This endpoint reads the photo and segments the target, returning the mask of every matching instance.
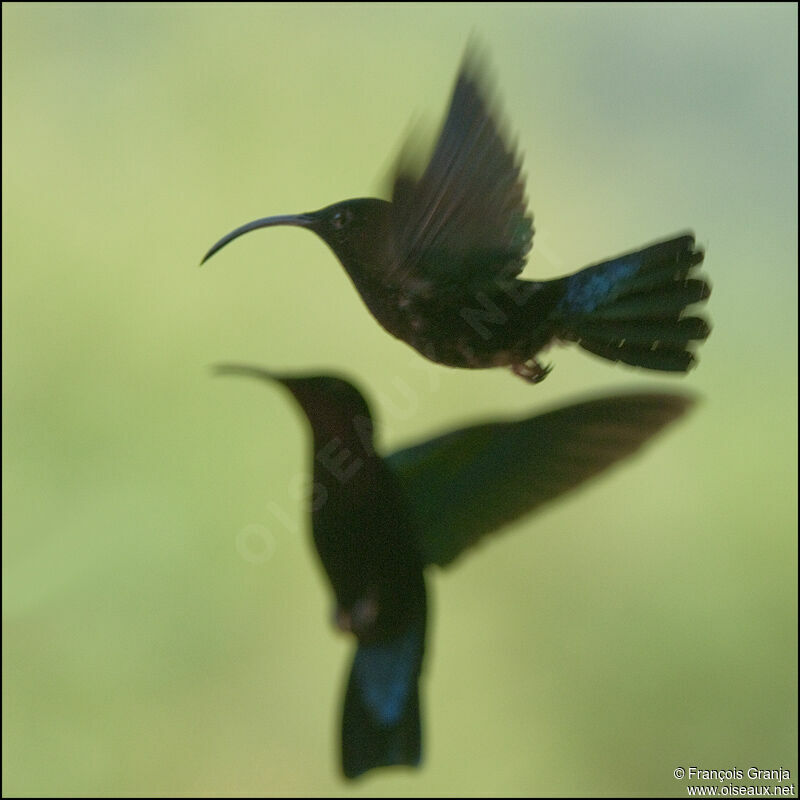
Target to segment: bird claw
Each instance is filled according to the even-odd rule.
[[[536,384],[542,382],[552,370],[552,364],[542,366],[535,358],[527,360],[523,363],[513,364],[512,369],[513,373],[530,383]]]

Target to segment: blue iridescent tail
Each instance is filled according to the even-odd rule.
[[[359,644],[353,661],[345,697],[342,725],[342,765],[345,777],[354,778],[376,767],[399,765],[418,766],[421,759],[421,728],[418,683],[424,653],[425,619],[424,612],[422,618],[414,620],[391,640]]]
[[[710,296],[711,286],[701,277],[691,277],[692,270],[703,261],[704,251],[695,248],[694,235],[685,234],[680,236],[584,269],[564,279],[565,292],[552,316],[559,327],[559,338],[576,342],[584,349],[603,358],[655,370],[685,372],[692,366],[696,356],[689,348],[691,342],[706,339],[711,327],[703,317],[683,315],[688,306],[705,300]]]

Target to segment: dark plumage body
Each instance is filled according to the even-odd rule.
[[[427,605],[422,559],[413,530],[414,524],[397,475],[373,449],[372,420],[364,398],[348,383],[337,378],[278,376],[251,368],[231,367],[222,369],[274,380],[287,387],[304,411],[312,430],[313,495],[311,499],[311,527],[315,548],[332,587],[335,599],[334,621],[339,629],[356,636],[358,643],[345,696],[342,726],[342,767],[346,777],[355,777],[375,766],[418,765],[422,753],[418,685],[424,652]]]
[[[453,431],[384,457],[374,452],[372,419],[365,400],[351,384],[337,377],[277,375],[251,367],[227,366],[222,372],[249,375],[280,383],[288,389],[300,405],[311,427],[314,488],[310,502],[312,538],[335,597],[335,624],[358,640],[345,692],[341,736],[343,774],[350,779],[379,766],[419,765],[422,750],[419,687],[425,649],[427,602],[423,569],[430,564],[447,565],[482,537],[577,486],[635,452],[658,431],[684,413],[692,402],[684,397],[664,394],[613,396],[569,406],[544,414],[515,421],[497,421]]]
[[[478,368],[505,366],[527,380],[540,381],[549,371],[537,362],[537,354],[554,340],[571,341],[604,358],[654,370],[686,372],[694,361],[690,343],[705,339],[711,330],[704,318],[687,315],[686,308],[709,297],[709,283],[691,274],[704,257],[689,232],[551,281],[519,280],[533,239],[532,219],[527,207],[519,160],[490,109],[478,58],[469,51],[458,76],[447,116],[430,161],[421,173],[401,160],[394,176],[391,202],[373,198],[347,200],[308,214],[264,218],[234,230],[211,248],[204,261],[237,236],[260,227],[295,224],[313,231],[331,247],[377,321],[392,335],[408,343],[428,359],[453,367]]]

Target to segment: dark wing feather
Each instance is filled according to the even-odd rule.
[[[398,165],[393,188],[392,236],[393,268],[388,278],[395,285],[422,280],[447,281],[470,283],[488,281],[498,276],[509,278],[519,274],[531,245],[533,232],[517,155],[507,142],[488,106],[489,95],[480,60],[474,50],[468,50],[457,79],[448,113],[430,161],[421,177],[402,159]]]
[[[636,394],[609,397],[577,404],[518,421],[486,424],[458,430],[391,455],[388,459],[410,500],[424,562],[445,566],[463,551],[489,533],[569,491],[637,451],[650,438],[689,409],[694,401],[687,397],[671,394]]]

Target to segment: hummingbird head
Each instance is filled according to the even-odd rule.
[[[373,423],[368,404],[362,395],[351,383],[335,375],[302,375],[274,373],[260,368],[243,365],[223,364],[215,368],[216,374],[249,376],[281,384],[292,394],[309,421],[315,440],[325,443],[335,437],[352,445],[357,445],[361,451],[370,455],[374,454],[373,441]]]
[[[319,236],[331,249],[348,272],[380,267],[387,247],[388,238],[390,203],[376,198],[359,198],[342,201],[310,213],[275,216],[259,219],[235,229],[217,242],[202,259],[202,264],[227,244],[245,233],[261,228],[285,225],[307,228]]]
[[[309,215],[311,223],[307,226],[327,244],[348,272],[380,267],[386,250],[388,235],[391,204],[386,201],[374,198],[357,198],[335,203]]]

